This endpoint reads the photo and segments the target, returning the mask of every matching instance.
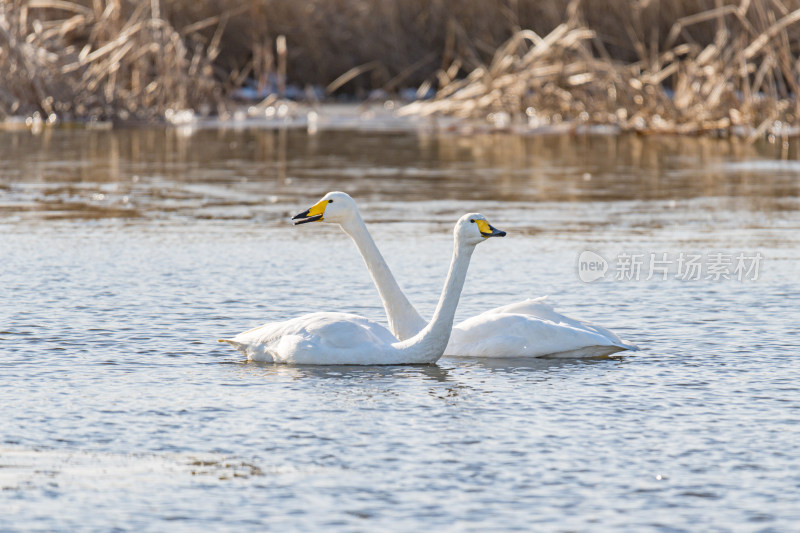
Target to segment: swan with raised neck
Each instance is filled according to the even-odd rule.
[[[458,323],[452,332],[445,355],[484,357],[591,357],[604,356],[623,350],[637,350],[637,346],[624,342],[615,334],[606,328],[560,314],[546,301],[546,297],[525,300],[490,310]],[[295,225],[318,221],[338,224],[351,238],[358,248],[378,291],[385,310],[390,329],[397,338],[404,339],[412,337],[425,327],[426,322],[406,297],[368,231],[354,200],[347,193],[337,191],[328,193],[312,207],[294,217]]]
[[[437,306],[431,321],[407,340],[398,340],[387,330],[378,324],[360,316],[342,313],[313,313],[283,322],[272,323],[244,332],[231,339],[222,339],[247,355],[248,359],[281,363],[308,364],[406,364],[435,363],[442,355],[448,343],[456,310],[472,254],[477,244],[490,237],[503,237],[505,233],[491,226],[482,214],[472,213],[460,218],[454,229],[454,247],[449,271]]]

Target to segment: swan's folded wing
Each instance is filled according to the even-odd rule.
[[[485,315],[498,314],[516,314],[529,315],[545,321],[571,326],[576,329],[594,332],[608,340],[607,344],[614,344],[622,349],[633,350],[638,350],[638,347],[623,340],[612,331],[596,324],[586,321],[569,317],[558,312],[548,300],[547,296],[525,300],[490,310],[474,318]]]
[[[548,295],[533,299],[528,299],[499,307],[486,311],[481,314],[506,314],[510,313],[519,314],[526,314],[536,316],[549,321],[554,316],[559,315],[548,301]]]
[[[454,327],[446,355],[484,357],[536,357],[553,356],[576,357],[591,357],[602,356],[629,348],[614,335],[610,337],[578,321],[571,320],[558,322],[544,319],[528,314],[489,312],[468,319]]]

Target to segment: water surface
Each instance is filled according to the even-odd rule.
[[[426,133],[260,131],[243,129],[171,130],[0,132],[0,500],[0,529],[12,531],[213,530],[476,531],[792,531],[798,525],[800,429],[798,307],[800,172],[796,147],[750,146],[736,140],[583,136],[454,135]],[[383,322],[383,309],[353,244],[336,228],[321,223],[292,227],[287,219],[337,188],[354,195],[375,238],[410,298],[425,316],[431,315],[450,261],[452,224],[464,211],[481,211],[509,236],[481,244],[473,258],[457,319],[520,299],[548,294],[561,312],[605,325],[644,349],[639,353],[601,360],[479,360],[444,358],[435,366],[363,367],[290,367],[248,363],[217,339],[263,323],[317,310],[355,312]],[[684,254],[763,255],[757,279],[694,280],[666,279],[615,280],[620,254]],[[578,277],[578,255],[592,249],[610,263],[606,279],[584,284]]]

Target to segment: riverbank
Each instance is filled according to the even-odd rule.
[[[136,0],[116,2],[13,0],[0,6],[0,117],[13,126],[20,121],[33,129],[64,121],[118,125],[145,122],[182,122],[210,116],[224,120],[263,109],[265,113],[300,100],[312,111],[321,101],[385,101],[395,116],[450,116],[461,121],[457,129],[487,128],[535,131],[566,127],[585,127],[650,133],[785,138],[798,135],[800,1],[758,0],[722,3],[702,0],[675,2],[572,1],[538,2],[413,2],[395,3],[321,0],[294,5],[274,0],[204,4]]]

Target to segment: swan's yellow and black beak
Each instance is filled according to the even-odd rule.
[[[295,221],[294,224],[296,225],[323,220],[324,212],[330,200],[322,200],[309,209],[296,215],[291,219]]]
[[[483,238],[496,237],[504,237],[506,234],[506,232],[497,229],[492,226],[485,220],[476,220],[479,230]]]

